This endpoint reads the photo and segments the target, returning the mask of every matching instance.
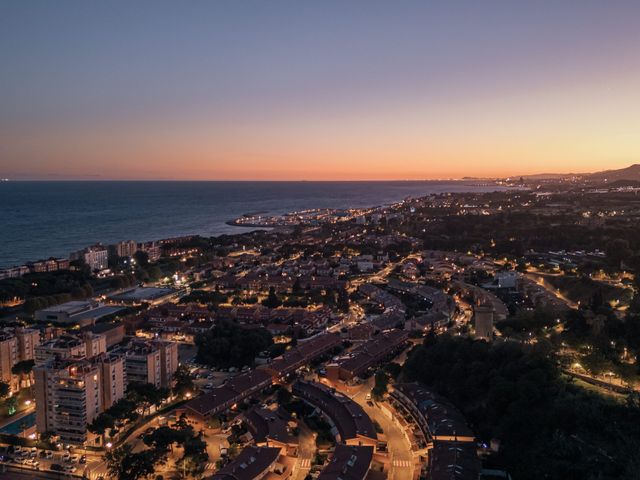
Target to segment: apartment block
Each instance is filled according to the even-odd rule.
[[[150,383],[159,388],[163,387],[168,389],[171,385],[173,376],[178,366],[178,346],[175,342],[161,341],[134,341],[124,350],[125,356],[125,366],[127,381],[129,383]]]
[[[35,347],[35,360],[36,364],[43,364],[55,358],[62,359],[80,359],[86,357],[86,342],[78,337],[70,335],[64,335],[45,342]]]
[[[30,360],[35,358],[35,349],[40,343],[40,330],[23,328],[17,328],[14,332],[17,341],[18,361]]]
[[[125,360],[123,355],[104,353],[93,359],[93,363],[98,366],[100,374],[100,383],[102,407],[105,410],[109,408],[120,399],[124,397],[126,386]]]
[[[127,241],[123,241],[116,244],[115,247],[116,252],[119,257],[132,257],[138,250],[138,243],[132,240]]]
[[[18,360],[18,354],[17,341],[14,335],[4,332],[0,332],[0,381],[7,383],[12,386],[13,382],[13,378],[11,370]]]
[[[164,341],[153,342],[159,346],[161,355],[161,386],[165,388],[170,388],[172,385],[173,376],[177,369],[179,364],[178,357],[178,344],[173,342]]]
[[[50,432],[57,434],[64,443],[81,444],[87,441],[87,427],[103,409],[100,382],[100,370],[97,365],[93,364],[86,360],[53,359],[34,368],[35,383],[36,413],[36,428],[39,433]]]
[[[85,332],[82,337],[85,343],[85,357],[90,358],[95,357],[101,354],[106,352],[107,348],[106,337],[105,335],[96,334],[91,332]]]
[[[125,370],[128,383],[150,383],[159,388],[162,386],[162,370],[161,351],[155,344],[148,342],[134,341],[125,352]]]

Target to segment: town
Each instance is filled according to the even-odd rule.
[[[621,478],[638,466],[635,430],[640,419],[640,382],[637,356],[640,349],[640,245],[636,234],[640,218],[638,187],[626,182],[590,182],[573,178],[548,180],[504,179],[498,192],[435,194],[369,209],[313,210],[278,216],[257,212],[229,222],[259,228],[249,233],[211,237],[194,236],[93,245],[64,257],[36,261],[0,271],[1,332],[0,337],[0,469],[19,478],[149,479],[198,478],[221,480],[505,479],[539,477],[552,470],[565,478]]]

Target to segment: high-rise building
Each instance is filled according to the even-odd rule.
[[[76,336],[68,335],[63,335],[43,343],[35,347],[35,360],[36,364],[43,364],[55,358],[64,359],[81,359],[86,357],[86,342]]]
[[[132,257],[138,250],[138,245],[135,241],[131,240],[126,240],[128,241],[123,241],[116,244],[115,247],[116,252],[119,257]]]
[[[159,388],[161,387],[170,388],[173,376],[178,367],[178,346],[175,342],[161,341],[134,341],[125,351],[125,366],[127,381],[129,383],[150,383]]]
[[[53,359],[34,368],[35,383],[36,413],[36,428],[39,433],[50,432],[57,434],[64,443],[81,444],[87,442],[87,427],[103,409],[100,381],[100,370],[97,365],[93,364],[86,360]]]
[[[156,242],[147,242],[138,244],[138,249],[146,253],[150,262],[154,262],[158,260],[161,256],[162,252],[160,244]]]
[[[162,341],[157,341],[156,344],[160,346],[161,360],[161,386],[165,388],[170,388],[172,385],[173,376],[178,367],[178,344],[174,342]]]
[[[106,247],[101,244],[97,244],[71,254],[71,260],[83,259],[85,264],[89,267],[91,271],[100,271],[108,268],[108,251]]]
[[[0,332],[0,381],[4,382],[10,385],[11,389],[14,390],[14,384],[12,372],[12,367],[18,362],[18,354],[17,341],[15,336],[9,333],[4,332]]]
[[[30,360],[35,358],[35,349],[40,343],[40,333],[37,329],[17,328],[14,333],[17,341],[18,361]]]
[[[102,408],[105,410],[111,407],[115,402],[124,397],[126,387],[125,364],[123,355],[111,354],[103,353],[92,360],[97,365],[100,371],[100,383],[102,403]]]
[[[486,302],[474,307],[475,331],[475,337],[489,341],[493,340],[493,330],[494,308],[490,303]]]
[[[127,383],[149,383],[154,385],[158,388],[162,386],[162,379],[161,352],[157,345],[150,342],[134,341],[125,352],[125,367]]]
[[[83,335],[83,339],[85,342],[85,356],[89,359],[97,356],[107,351],[106,339],[106,335],[97,334],[90,332],[85,332]]]

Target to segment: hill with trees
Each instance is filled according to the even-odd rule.
[[[626,403],[588,392],[574,385],[560,374],[553,358],[542,348],[534,346],[523,347],[512,342],[493,345],[465,338],[444,336],[429,338],[412,352],[402,371],[402,380],[421,382],[448,398],[461,410],[480,439],[486,442],[492,439],[500,440],[500,450],[485,462],[486,466],[496,465],[505,468],[517,479],[610,479],[637,478],[640,471],[640,403],[637,395],[630,395]]]

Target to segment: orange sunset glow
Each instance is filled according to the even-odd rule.
[[[281,5],[258,22],[247,8],[196,7],[182,13],[191,26],[169,20],[177,12],[169,5],[150,14],[144,26],[137,23],[148,11],[133,7],[124,19],[75,10],[71,16],[51,12],[61,25],[81,18],[84,23],[58,28],[41,24],[18,6],[4,6],[3,44],[16,46],[6,55],[7,73],[0,82],[4,106],[1,116],[2,176],[20,179],[140,179],[301,180],[424,179],[503,176],[551,172],[578,173],[622,167],[640,160],[637,114],[640,110],[640,36],[630,13],[597,6],[577,11],[555,4],[544,13],[531,7],[487,8],[418,5],[405,11],[381,4],[369,11],[337,3],[324,8]],[[109,33],[116,27],[126,48],[114,44]]]

